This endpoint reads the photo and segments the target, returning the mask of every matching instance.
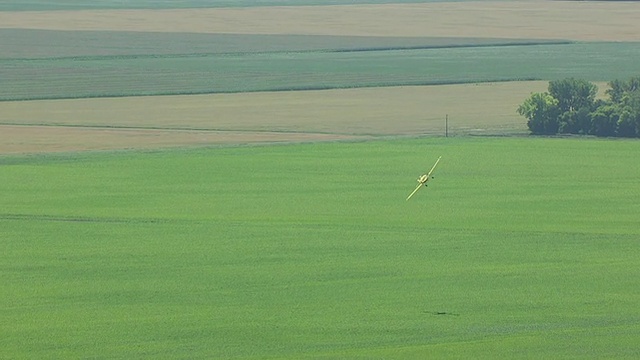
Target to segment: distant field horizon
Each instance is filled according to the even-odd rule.
[[[46,2],[34,0],[7,0],[0,4],[0,11],[36,11],[59,10],[83,10],[106,9],[174,9],[197,8],[255,7],[280,6],[306,6],[339,5],[382,4],[403,4],[437,2],[464,1],[489,1],[487,0],[347,0],[233,0],[137,0],[133,2],[126,2],[115,0],[96,0],[89,2],[82,0],[69,0],[62,2],[58,0],[51,0]]]
[[[640,9],[631,2],[547,1],[526,0],[522,1],[469,1],[308,6],[278,6],[233,8],[146,10],[116,10],[0,11],[0,22],[3,28],[63,30],[183,32],[192,33],[336,35],[343,36],[442,37],[525,38],[588,41],[640,41]]]

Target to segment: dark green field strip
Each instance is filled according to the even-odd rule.
[[[61,31],[18,29],[0,29],[0,59],[26,60],[33,59],[53,59],[66,58],[72,60],[84,60],[113,59],[174,56],[193,57],[204,57],[219,54],[233,54],[316,51],[361,51],[486,46],[569,43],[566,41],[523,39],[463,38],[437,37],[430,38],[404,37],[331,36],[313,35],[262,35],[174,33],[98,31]]]
[[[10,0],[0,2],[0,11],[61,10],[119,9],[164,9],[197,8],[240,7],[269,6],[293,6],[316,5],[336,5],[405,3],[451,2],[452,0],[140,0],[133,1],[103,0],[90,1],[82,0],[69,0],[65,1],[57,0],[46,1],[30,0]],[[452,1],[465,1],[463,0],[454,0]]]
[[[14,100],[190,94],[301,90],[389,86],[447,84],[543,79],[550,80],[568,77],[576,77],[594,81],[606,81],[634,76],[640,73],[640,43],[572,43],[571,44],[485,47],[349,52],[304,52],[207,55],[196,57],[177,56],[112,58],[7,60],[0,61],[0,100]]]
[[[165,223],[170,222],[170,220],[158,218],[124,218],[102,217],[69,216],[38,215],[34,214],[4,214],[0,213],[0,220],[10,220],[30,222],[68,222],[91,223]]]

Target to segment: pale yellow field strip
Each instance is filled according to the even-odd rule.
[[[56,125],[208,130],[249,131],[275,131],[366,135],[414,135],[441,132],[448,114],[451,129],[508,129],[518,131],[526,131],[525,121],[516,112],[517,107],[533,92],[545,91],[548,83],[543,81],[475,84],[348,89],[334,90],[174,96],[165,96],[0,102],[0,124],[25,125]]]
[[[0,154],[33,152],[152,148],[281,142],[326,141],[370,138],[370,136],[398,136],[443,135],[447,115],[450,135],[481,134],[527,133],[526,120],[515,112],[517,108],[532,92],[545,92],[548,82],[543,81],[475,84],[350,89],[336,90],[173,96],[165,96],[0,102]],[[606,84],[598,83],[600,97],[604,96]]]
[[[255,34],[305,34],[328,35],[396,36],[435,37],[439,36],[556,39],[622,41],[640,41],[640,3],[629,1],[559,1],[529,0],[522,1],[442,2],[411,4],[272,7],[160,10],[51,11],[47,12],[0,12],[0,27],[63,30],[100,30]]]
[[[116,150],[135,149],[153,149],[179,147],[207,146],[241,144],[289,143],[302,142],[331,141],[357,139],[362,137],[324,134],[288,133],[264,132],[226,132],[136,129],[123,129],[89,128],[54,126],[24,126],[0,125],[0,155],[80,151]]]

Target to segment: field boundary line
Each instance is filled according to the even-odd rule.
[[[504,43],[468,44],[450,44],[436,45],[394,46],[339,48],[297,49],[268,51],[264,50],[254,51],[234,51],[212,52],[183,53],[179,52],[166,54],[132,54],[110,55],[88,55],[37,57],[12,57],[0,58],[0,63],[4,61],[26,61],[30,62],[43,61],[62,61],[66,60],[81,61],[118,60],[145,59],[170,59],[238,56],[292,54],[335,53],[349,53],[372,52],[424,50],[456,49],[473,48],[510,47],[520,47],[545,45],[568,45],[578,43],[578,41],[566,40],[540,40],[534,39],[530,41],[520,40],[513,42]]]
[[[447,80],[431,80],[408,82],[397,82],[345,85],[289,86],[256,89],[234,90],[173,91],[123,94],[87,94],[75,96],[71,95],[55,96],[41,96],[6,98],[0,98],[0,102],[34,101],[41,100],[62,100],[85,99],[112,98],[150,97],[159,96],[176,96],[199,95],[232,94],[255,93],[293,92],[312,91],[337,90],[377,88],[410,87],[437,86],[444,85],[486,84],[516,82],[544,81],[544,79],[537,77],[515,77],[511,78],[502,78]]]

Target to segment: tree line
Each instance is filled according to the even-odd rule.
[[[640,76],[624,80],[615,80],[608,83],[609,87],[606,91],[607,99],[596,99],[598,87],[589,81],[572,78],[568,78],[549,82],[548,91],[540,93],[534,93],[519,106],[517,112],[526,118],[529,130],[534,134],[577,134],[614,137],[640,137]]]

